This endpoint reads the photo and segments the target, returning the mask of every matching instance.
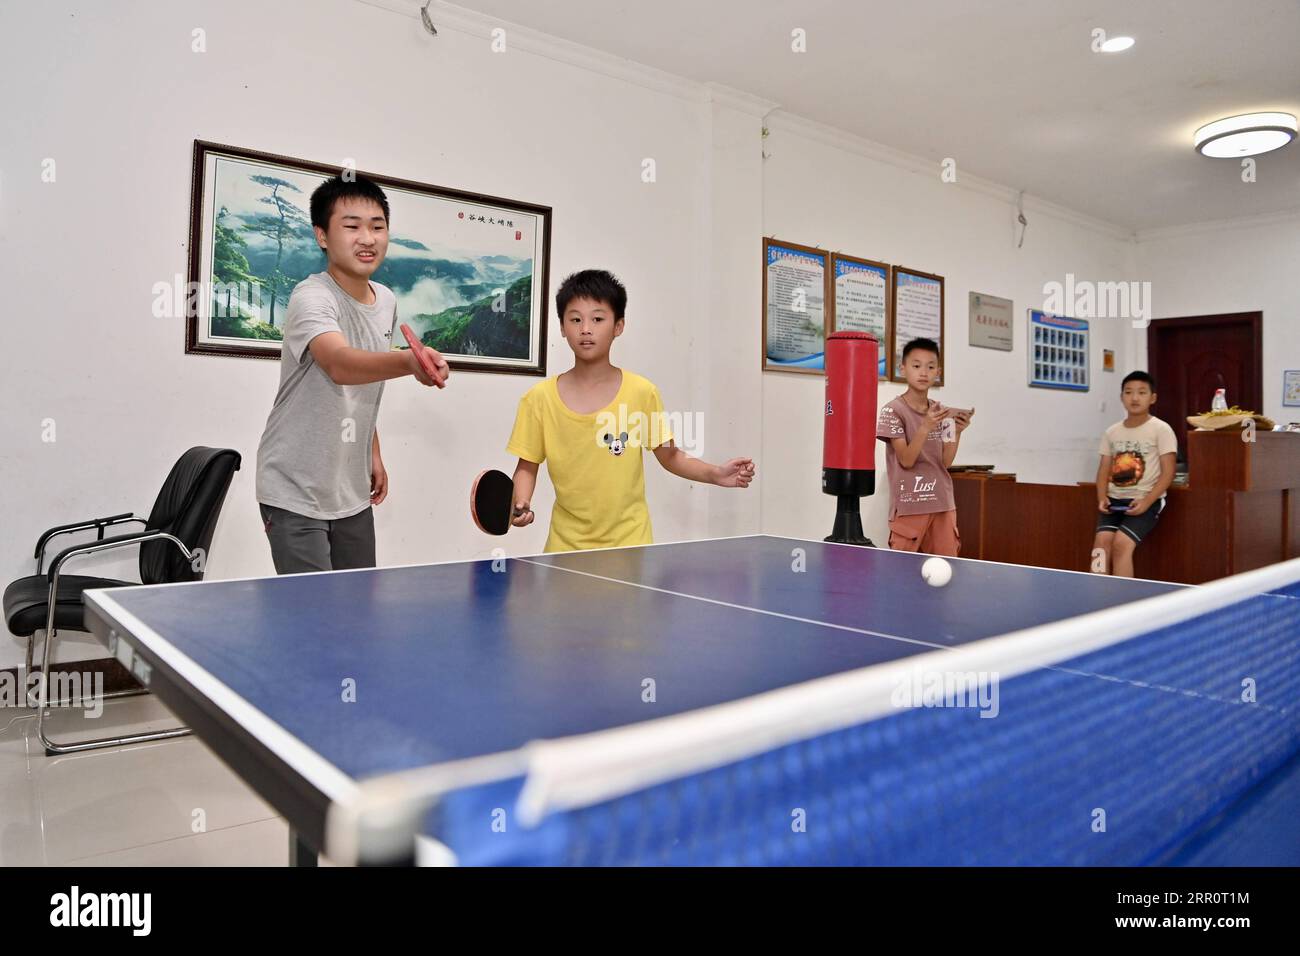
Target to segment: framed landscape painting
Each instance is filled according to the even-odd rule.
[[[399,322],[408,323],[424,343],[444,353],[453,368],[545,375],[551,208],[364,172],[384,189],[390,205],[388,254],[372,279],[394,290]],[[278,359],[288,298],[299,281],[326,268],[325,255],[316,242],[309,215],[310,194],[321,182],[346,168],[196,140],[194,150],[186,318],[186,352]]]

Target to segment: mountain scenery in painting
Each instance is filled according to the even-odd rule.
[[[399,321],[409,323],[424,343],[446,354],[525,360],[529,359],[533,245],[503,219],[492,219],[493,225],[466,220],[457,201],[388,189],[391,217],[388,253],[373,279],[391,288],[397,297]],[[297,282],[325,268],[325,257],[316,242],[308,210],[310,194],[321,181],[321,176],[226,159],[218,160],[213,223],[211,335],[227,338],[281,340],[288,299]],[[519,251],[518,255],[482,252],[484,248]],[[477,231],[492,229],[499,222],[502,229],[486,234]]]

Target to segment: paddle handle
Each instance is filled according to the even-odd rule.
[[[409,325],[404,323],[400,325],[400,329],[412,351],[428,376],[441,386],[438,370],[425,351],[423,345],[418,339]]]

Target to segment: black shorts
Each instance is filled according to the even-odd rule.
[[[1165,505],[1165,499],[1163,496],[1141,515],[1130,516],[1120,512],[1113,512],[1099,515],[1096,529],[1098,533],[1105,531],[1116,532],[1122,531],[1138,545],[1153,530]],[[1109,499],[1112,504],[1123,504],[1131,500],[1111,496]]]

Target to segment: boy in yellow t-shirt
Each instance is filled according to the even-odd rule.
[[[547,462],[556,497],[545,552],[650,544],[653,532],[645,497],[642,450],[650,449],[666,470],[688,480],[739,488],[747,487],[756,472],[751,458],[736,458],[718,466],[693,457],[678,448],[664,418],[662,402],[655,386],[642,376],[613,366],[609,359],[611,344],[623,331],[627,293],[622,284],[606,270],[585,270],[566,277],[555,297],[562,333],[576,357],[573,369],[537,384],[522,397],[507,451],[520,459],[514,474],[515,526],[525,526],[534,520],[530,505],[540,463]]]

